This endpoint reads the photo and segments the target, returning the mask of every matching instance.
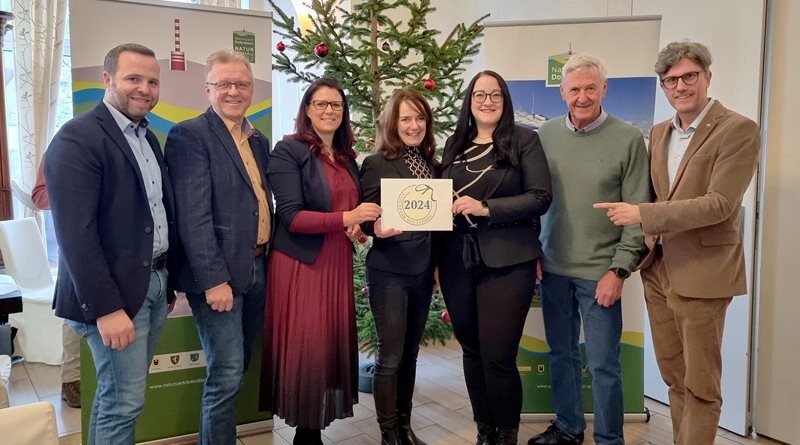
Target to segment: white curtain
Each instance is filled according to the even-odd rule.
[[[199,3],[207,5],[216,6],[235,8],[240,8],[241,0],[200,0]]]
[[[29,192],[35,184],[39,164],[50,140],[54,134],[63,50],[67,4],[66,0],[14,0],[13,8],[14,18],[14,41],[19,140],[22,161],[21,188]],[[24,216],[34,216],[35,212],[26,208]]]

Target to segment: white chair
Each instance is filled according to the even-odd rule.
[[[16,352],[30,362],[40,362],[52,365],[60,365],[62,360],[62,320],[56,317],[52,308],[54,289],[54,283],[51,276],[46,252],[37,223],[32,217],[18,220],[0,221],[0,248],[8,274],[14,279],[22,295],[23,313],[9,315],[9,322],[19,330],[15,339],[21,351]]]
[[[59,440],[54,406],[49,402],[38,402],[29,404],[0,409],[0,430],[3,434],[0,443],[18,445],[59,445]]]
[[[32,210],[37,210],[32,200],[31,193],[26,193],[16,182],[12,180],[11,183],[12,195],[22,203],[23,205]]]

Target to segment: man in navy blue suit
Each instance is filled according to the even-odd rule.
[[[103,77],[106,92],[101,103],[66,123],[54,137],[45,155],[45,176],[60,253],[60,264],[55,296],[56,315],[68,320],[70,327],[87,340],[95,363],[98,385],[93,404],[88,434],[88,445],[133,444],[136,418],[143,409],[147,375],[157,341],[168,312],[167,251],[175,245],[172,188],[158,141],[148,128],[147,113],[156,105],[159,95],[159,65],[152,50],[137,44],[124,44],[111,49],[105,58]]]
[[[270,142],[244,117],[253,97],[253,74],[247,57],[232,50],[218,50],[207,58],[206,93],[211,105],[204,114],[176,125],[171,129],[166,143],[165,154],[175,186],[178,231],[186,254],[176,273],[176,288],[185,291],[199,331],[208,367],[201,409],[200,439],[203,445],[223,445],[236,443],[236,420],[234,402],[263,320],[266,275],[265,260],[271,229],[272,202],[265,177]]]

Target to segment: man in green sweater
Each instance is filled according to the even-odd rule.
[[[648,202],[651,198],[648,156],[641,131],[609,115],[600,105],[607,88],[606,71],[599,59],[585,54],[574,54],[563,68],[561,94],[568,106],[569,114],[548,121],[538,130],[552,174],[553,200],[549,211],[542,219],[541,239],[544,253],[541,263],[542,308],[549,353],[552,399],[556,420],[546,431],[530,439],[529,445],[582,444],[586,425],[583,412],[581,358],[579,346],[581,320],[583,324],[588,364],[593,377],[592,388],[594,403],[594,440],[598,445],[623,445],[623,402],[620,357],[620,339],[622,330],[621,295],[624,280],[630,276],[644,250],[643,234],[639,226],[617,227],[602,213],[591,206],[597,202]]]

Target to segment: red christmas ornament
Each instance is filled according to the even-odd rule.
[[[318,57],[323,58],[327,56],[328,52],[328,47],[325,43],[320,43],[315,46],[315,53]]]
[[[286,48],[286,45],[281,41],[279,41],[276,45],[276,49],[280,52],[284,52]]]
[[[451,321],[449,314],[447,310],[444,310],[440,315],[441,320],[445,323],[449,324]]]
[[[425,80],[423,85],[425,89],[429,90],[433,90],[434,89],[436,85],[434,80],[431,78],[429,78]]]
[[[360,244],[363,244],[367,242],[368,238],[364,235],[363,234],[359,236],[357,240]]]
[[[368,292],[368,287],[363,287],[361,290],[362,294],[367,294]]]

